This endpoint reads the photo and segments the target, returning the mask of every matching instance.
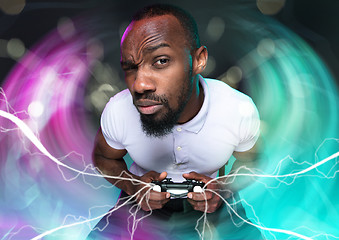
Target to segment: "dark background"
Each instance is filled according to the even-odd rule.
[[[0,10],[0,39],[8,40],[14,38],[20,39],[28,50],[51,31],[55,29],[60,18],[65,17],[73,18],[81,15],[92,14],[96,12],[106,11],[112,11],[115,21],[125,22],[129,20],[133,12],[142,6],[156,2],[170,2],[168,1],[137,1],[126,0],[122,1],[106,0],[86,0],[82,1],[76,0],[60,0],[56,1],[36,0],[28,0],[20,14],[13,15],[9,15]],[[339,0],[286,0],[284,7],[277,14],[269,16],[283,24],[303,38],[320,56],[333,74],[338,84],[339,74],[339,67],[338,63],[339,55]],[[221,6],[236,4],[246,9],[251,9],[254,11],[258,11],[255,0],[235,0],[213,1],[176,1],[169,1],[186,9],[191,12],[198,22],[199,27],[204,26],[207,20],[211,18],[210,13],[217,14]],[[0,84],[3,82],[12,67],[16,64],[17,60],[0,54]],[[16,1],[14,0],[0,0],[2,5],[7,1]],[[219,73],[217,70],[211,77],[216,77]],[[4,50],[5,46],[0,46],[0,52]]]

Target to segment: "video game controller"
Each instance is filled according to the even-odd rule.
[[[152,181],[152,183],[156,185],[151,189],[158,192],[169,192],[171,195],[170,199],[185,198],[186,198],[188,192],[203,192],[203,188],[205,184],[202,182],[194,180],[187,180],[181,183],[175,182],[172,181],[171,178],[167,178],[162,181]]]

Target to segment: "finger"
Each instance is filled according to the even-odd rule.
[[[199,180],[197,179],[202,177],[202,175],[197,173],[193,171],[189,173],[184,173],[183,176],[184,178],[189,179],[193,179],[197,180]]]
[[[215,201],[211,202],[210,201],[206,202],[206,201],[201,202],[197,202],[189,199],[188,201],[192,206],[194,210],[199,211],[210,213],[215,211],[215,210],[219,208],[220,204],[220,203]]]
[[[218,183],[219,182],[212,180],[214,181],[209,181],[205,183],[205,188],[210,190],[213,191],[221,191],[223,187],[223,186]]]
[[[156,180],[160,181],[164,180],[167,176],[167,172],[162,172],[158,177],[158,179]]]
[[[194,180],[201,181],[205,183],[207,183],[210,179],[211,181],[211,178],[206,176],[202,174],[197,173],[193,171],[192,172],[183,174],[183,177],[190,180]]]
[[[194,201],[207,201],[213,198],[213,196],[216,197],[212,192],[208,192],[198,193],[191,192],[187,194],[188,199],[190,199]]]
[[[141,208],[145,211],[149,211],[157,209],[160,209],[164,207],[162,206],[164,206],[166,202],[149,201],[146,201],[142,202],[140,206],[141,206]]]
[[[170,197],[170,193],[168,192],[158,192],[151,190],[150,192],[149,199],[153,201],[159,201],[163,200],[171,198]]]
[[[148,176],[146,177],[149,178],[151,180],[157,180],[160,174],[158,172],[152,171],[147,172],[144,176]]]
[[[167,198],[159,200],[156,199],[158,198],[153,199],[149,196],[151,196],[151,194],[147,195],[144,195],[144,196],[140,198],[139,202],[138,202],[140,206],[141,206],[144,211],[148,211],[156,209],[160,209],[171,199]]]
[[[153,206],[154,205],[164,206],[169,200],[170,202],[170,199],[163,199],[165,200],[158,201],[148,200],[149,204]]]
[[[202,201],[200,202],[194,201],[190,199],[186,200],[194,207],[194,209],[198,210],[196,209],[203,209],[206,207],[206,203],[208,207],[208,203],[206,201]]]
[[[206,203],[205,201],[201,202],[197,202],[190,199],[188,199],[189,204],[190,203],[194,210],[199,211],[205,212],[206,207]],[[208,209],[208,205],[207,203],[207,207]]]
[[[219,200],[217,199],[211,199],[207,201],[208,200],[204,201],[195,201],[191,199],[186,200],[193,205],[197,207],[201,207],[200,208],[207,206],[215,206],[219,204],[219,201],[221,204],[220,198]]]

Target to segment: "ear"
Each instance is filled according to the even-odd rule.
[[[193,57],[193,65],[192,70],[193,76],[194,76],[201,73],[205,68],[207,63],[208,56],[208,52],[206,47],[205,46],[201,46],[201,47],[195,50]]]

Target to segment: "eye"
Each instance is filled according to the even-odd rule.
[[[170,60],[166,59],[160,59],[156,62],[161,65],[165,64]]]
[[[162,68],[166,66],[166,64],[167,66],[170,60],[167,58],[162,58],[160,59],[159,59],[156,61],[155,62],[153,65],[158,68]]]

